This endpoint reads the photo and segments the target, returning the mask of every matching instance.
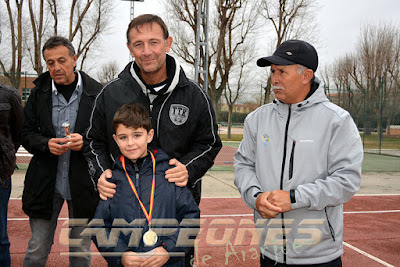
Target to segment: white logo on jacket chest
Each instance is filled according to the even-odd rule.
[[[179,104],[173,104],[170,106],[169,115],[169,116],[172,122],[176,125],[180,125],[184,124],[187,120],[189,115],[189,108],[183,105]]]

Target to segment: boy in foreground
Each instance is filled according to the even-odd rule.
[[[147,109],[138,103],[124,104],[115,114],[113,121],[113,126],[115,133],[113,137],[122,154],[115,162],[113,168],[113,175],[110,181],[116,184],[117,189],[114,197],[100,202],[96,210],[95,219],[104,219],[104,226],[107,237],[103,241],[98,234],[94,239],[96,246],[111,266],[185,266],[184,257],[190,246],[187,242],[183,244],[176,244],[180,230],[180,224],[183,219],[199,219],[200,211],[187,187],[179,187],[164,178],[165,171],[169,168],[169,156],[161,150],[147,148],[147,144],[153,139],[154,131],[151,127],[151,123]],[[128,228],[121,228],[121,221],[129,224]],[[116,240],[113,245],[107,241]]]

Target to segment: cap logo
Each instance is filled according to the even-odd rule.
[[[291,56],[293,55],[292,52],[289,51],[285,53],[288,55]]]

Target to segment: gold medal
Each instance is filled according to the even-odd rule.
[[[156,244],[158,237],[156,233],[150,229],[143,235],[143,241],[146,247],[147,246],[154,246]]]
[[[153,165],[153,176],[151,189],[150,196],[149,210],[148,213],[144,205],[140,199],[135,187],[126,169],[125,164],[125,157],[121,156],[120,160],[121,160],[123,168],[132,190],[136,197],[148,222],[149,228],[149,229],[143,236],[143,241],[146,247],[147,246],[153,246],[156,244],[158,237],[156,233],[150,228],[151,224],[151,220],[153,212],[154,203],[155,187],[155,171],[156,163],[155,158],[152,152],[148,151],[151,157]]]

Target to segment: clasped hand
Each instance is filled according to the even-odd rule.
[[[287,212],[291,210],[290,194],[288,191],[278,190],[271,191],[273,192],[267,191],[262,193],[257,197],[256,202],[256,208],[257,210],[263,218],[274,218],[280,213]]]
[[[65,137],[63,138],[51,138],[48,142],[48,146],[51,153],[55,155],[59,156],[64,154],[70,149],[74,151],[79,151],[82,149],[83,145],[83,136],[77,133],[72,133],[70,138]]]
[[[140,254],[136,253],[132,251],[127,251],[123,253],[121,260],[121,264],[126,267],[155,267],[162,266],[168,261],[170,257],[167,251],[162,247],[158,247],[153,250],[154,254],[153,256],[147,258],[145,257],[141,257]]]

